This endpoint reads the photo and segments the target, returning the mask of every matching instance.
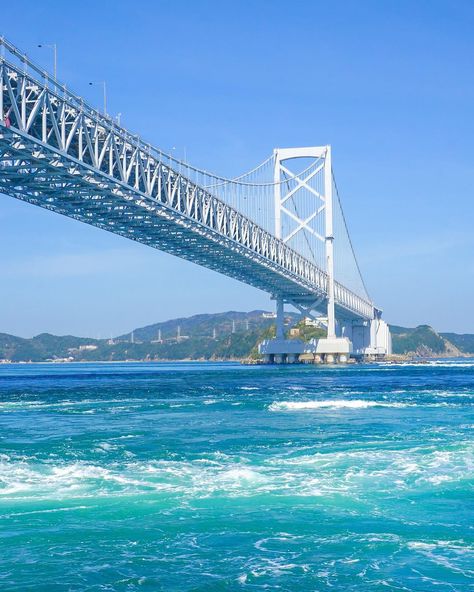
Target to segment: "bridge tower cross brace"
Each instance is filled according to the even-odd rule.
[[[334,275],[334,242],[333,219],[333,191],[331,145],[317,147],[291,148],[282,149],[278,148],[274,150],[274,188],[275,236],[284,242],[289,243],[297,234],[306,232],[311,234],[325,244],[325,264],[328,281],[327,290],[327,330],[328,338],[336,338]],[[304,218],[295,213],[289,211],[286,204],[289,198],[299,190],[306,190],[310,196],[314,198],[314,208],[309,215]],[[315,166],[312,170],[308,168],[300,174],[296,174],[288,170],[284,163],[297,158],[306,159],[314,159]],[[276,294],[276,312],[277,338],[283,338],[284,328],[284,300]],[[318,192],[309,183],[314,176],[322,172],[323,176],[323,193]],[[324,236],[320,235],[311,224],[318,216],[324,214]],[[297,227],[284,237],[284,221],[288,216]],[[296,183],[296,187],[286,189],[281,178],[284,174],[290,177]]]

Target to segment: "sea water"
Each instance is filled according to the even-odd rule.
[[[359,365],[342,368],[244,366],[218,363],[3,365],[0,369],[0,591],[252,591],[381,591],[460,592],[474,589],[474,359],[414,365]]]

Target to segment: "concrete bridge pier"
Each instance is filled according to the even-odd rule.
[[[386,322],[379,317],[366,321],[356,321],[345,324],[342,328],[343,335],[353,343],[353,355],[361,359],[380,359],[392,353],[392,344],[390,330]]]
[[[259,353],[263,355],[264,363],[285,364],[294,364],[299,363],[300,357],[305,351],[305,344],[302,340],[296,339],[286,339],[284,328],[284,302],[282,298],[277,298],[276,303],[276,334],[275,338],[266,340],[259,344]]]
[[[300,357],[305,351],[305,344],[301,340],[279,339],[269,339],[259,343],[259,352],[263,357],[264,364],[296,364],[300,362]]]
[[[323,363],[331,364],[338,363],[347,363],[353,350],[351,341],[346,337],[334,337],[336,336],[311,340],[308,346],[314,353],[314,354],[320,358]]]
[[[264,363],[271,364],[296,364],[302,362],[313,364],[345,364],[350,362],[352,358],[363,360],[375,360],[382,359],[391,353],[391,338],[388,325],[380,318],[364,321],[353,321],[337,327],[336,335],[336,323],[328,327],[328,336],[320,339],[313,339],[308,344],[299,339],[286,339],[284,328],[284,299],[278,298],[276,302],[276,338],[266,340],[259,344],[259,352],[263,357]]]

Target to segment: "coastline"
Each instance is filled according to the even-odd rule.
[[[73,364],[144,364],[163,363],[184,364],[223,363],[247,365],[265,365],[262,360],[257,360],[245,358],[231,358],[199,359],[193,358],[173,359],[164,358],[160,359],[137,359],[115,360],[55,360],[33,361],[26,360],[14,361],[0,360],[0,367],[4,366],[19,365],[50,365]],[[422,365],[437,360],[474,359],[474,353],[468,354],[468,353],[457,355],[446,356],[439,355],[425,356],[421,356],[405,354],[393,354],[386,357],[383,361],[355,362],[357,364],[362,364],[366,363],[375,364],[394,364],[408,362]],[[295,364],[295,366],[306,365],[308,364]],[[349,367],[355,364],[348,364]]]

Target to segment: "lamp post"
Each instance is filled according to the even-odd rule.
[[[46,48],[51,49],[53,50],[54,62],[54,80],[57,81],[57,47],[56,43],[52,44],[48,44],[44,43],[46,44],[38,44],[38,48]]]
[[[96,85],[102,85],[103,89],[103,107],[104,115],[107,115],[107,93],[106,82],[104,81],[98,81],[96,82],[89,82],[89,85],[93,86]]]

